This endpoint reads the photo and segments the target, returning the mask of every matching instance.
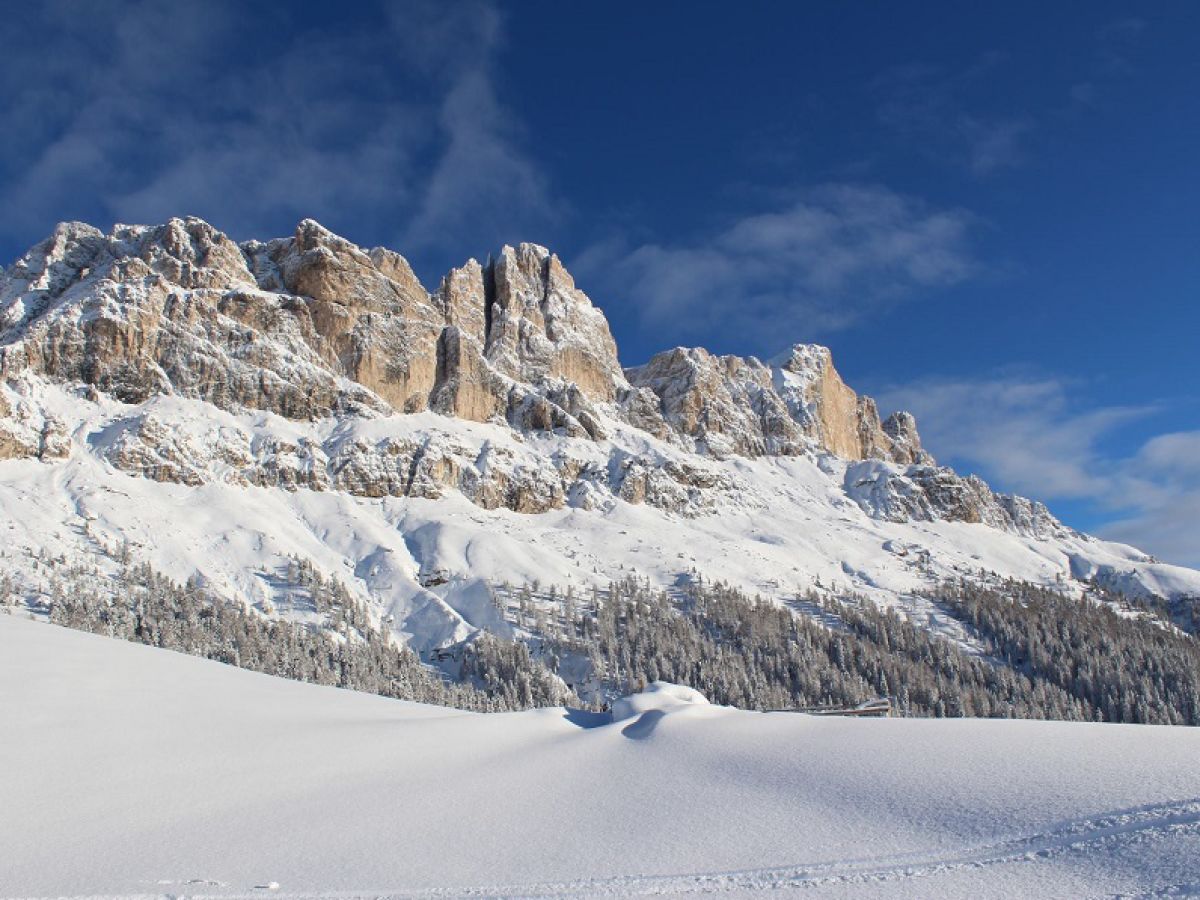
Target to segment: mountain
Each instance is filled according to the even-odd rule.
[[[769,362],[678,347],[623,369],[606,320],[551,252],[533,244],[506,247],[484,264],[471,259],[427,291],[402,256],[383,248],[364,250],[307,219],[288,238],[237,243],[202,220],[188,218],[153,226],[115,226],[108,234],[82,223],[65,223],[6,270],[0,280],[0,508],[7,539],[0,553],[0,593],[45,610],[64,571],[114,578],[133,562],[273,617],[316,622],[291,573],[299,560],[341,585],[375,623],[426,655],[488,631],[505,638],[529,636],[519,590],[532,602],[584,592],[634,573],[668,589],[718,580],[784,604],[805,596],[859,596],[900,611],[970,651],[979,642],[926,593],[949,578],[993,585],[1009,578],[1077,595],[1095,584],[1131,597],[1173,600],[1200,595],[1200,574],[1067,528],[1037,501],[993,492],[981,479],[935,464],[907,412],[881,418],[873,401],[843,384],[827,348],[801,343]]]

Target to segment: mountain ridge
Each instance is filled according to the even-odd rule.
[[[57,382],[76,382],[129,403],[145,403],[157,394],[195,397],[227,411],[264,410],[297,420],[433,411],[452,418],[505,424],[518,432],[554,431],[602,442],[616,420],[703,458],[790,456],[827,452],[848,460],[882,460],[919,468],[901,485],[879,468],[865,467],[847,491],[872,514],[903,518],[936,516],[1035,531],[1062,527],[1041,504],[993,494],[982,481],[942,470],[922,447],[914,418],[901,411],[882,421],[873,401],[845,386],[826,347],[800,343],[770,362],[679,347],[658,353],[641,366],[622,368],[605,318],[549,249],[533,244],[506,246],[484,266],[474,259],[450,271],[431,294],[399,253],[380,247],[365,251],[310,219],[302,220],[291,238],[236,243],[200,218],[175,219],[158,226],[115,225],[108,235],[85,223],[64,223],[5,271],[0,297],[0,378],[11,386],[14,373],[37,373]],[[329,482],[365,494],[434,494],[422,481],[448,484],[482,500],[529,513],[562,506],[578,485],[569,464],[561,487],[530,491],[506,478],[499,489],[471,491],[458,462],[428,457],[419,446],[389,444],[383,455],[406,459],[407,476]],[[151,419],[109,459],[121,468],[159,479],[201,483],[202,475],[154,459],[186,457]],[[11,390],[1,397],[0,455],[52,458],[64,448],[61,429],[34,410],[13,426]],[[319,460],[300,448],[283,447],[308,474],[300,480],[269,465],[239,479],[240,483],[323,486]],[[664,501],[676,511],[691,511],[696,503],[679,501],[677,487],[707,489],[713,480],[685,464]],[[652,502],[664,492],[620,476],[607,486],[626,501]],[[334,470],[379,469],[384,463],[332,460]]]
[[[62,380],[74,378],[136,402],[155,392],[190,393],[223,407],[265,408],[295,419],[360,407],[399,412],[435,411],[477,422],[503,416],[517,428],[559,427],[596,437],[595,403],[615,403],[623,419],[659,437],[691,438],[704,451],[750,455],[798,453],[808,441],[847,458],[894,457],[893,441],[869,398],[860,398],[842,383],[827,348],[796,344],[777,365],[765,365],[754,357],[713,356],[701,348],[676,348],[657,354],[642,366],[623,369],[606,320],[550,250],[535,244],[507,245],[484,266],[473,259],[447,273],[436,290],[427,292],[403,256],[384,248],[364,250],[306,218],[291,238],[236,243],[201,219],[172,219],[161,226],[115,226],[108,235],[83,223],[64,223],[6,271],[0,302],[0,374],[29,367]],[[331,387],[328,378],[310,379],[310,386],[324,388],[306,401],[285,389],[236,390],[238,371],[194,372],[179,355],[181,335],[156,335],[152,314],[168,322],[190,325],[198,318],[214,322],[192,342],[272,337],[291,341],[293,351],[368,390],[374,397]],[[93,292],[75,302],[95,308],[95,322],[69,322],[70,293]],[[262,357],[250,362],[269,375],[300,375],[283,369],[286,360]],[[213,335],[223,319],[256,334]],[[233,386],[230,397],[205,380],[216,373]],[[291,317],[283,334],[272,335],[270,317]],[[736,415],[750,394],[759,420]],[[80,353],[63,352],[73,340],[87,344],[88,366]],[[107,293],[127,309],[100,309]],[[687,380],[687,388],[663,383],[664,377]],[[903,430],[915,440],[911,417]],[[903,448],[897,461],[915,461]]]
[[[691,578],[720,579],[775,597],[816,586],[852,590],[947,628],[920,592],[946,578],[1016,578],[1077,591],[1091,579],[1136,596],[1200,596],[1200,574],[1066,528],[1038,501],[995,493],[981,479],[939,466],[923,448],[912,416],[900,412],[881,420],[874,403],[843,384],[827,348],[801,343],[769,362],[688,348],[665,350],[638,367],[622,368],[606,320],[550,250],[530,243],[505,248],[486,265],[469,259],[428,292],[401,255],[383,248],[365,250],[305,219],[291,237],[237,244],[200,219],[174,219],[160,226],[116,226],[109,232],[68,222],[3,272],[0,291],[0,507],[8,512],[13,553],[0,560],[34,597],[40,588],[20,565],[47,552],[103,566],[104,548],[127,546],[179,581],[198,576],[218,594],[261,609],[287,608],[275,574],[296,554],[349,579],[350,590],[419,650],[437,647],[499,625],[479,586],[539,582],[576,589],[603,584],[634,568],[666,586]]]

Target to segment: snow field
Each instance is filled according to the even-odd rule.
[[[275,679],[168,652],[0,615],[0,896],[265,896],[325,896],[456,895],[469,890],[494,897],[713,892],[737,894],[807,890],[818,896],[1080,896],[1180,889],[1200,883],[1200,729],[984,720],[862,720],[745,712],[709,705],[672,686],[659,686],[628,701],[630,718],[614,721],[559,709],[482,716]]]

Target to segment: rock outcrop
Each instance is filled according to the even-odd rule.
[[[873,400],[858,395],[845,385],[834,367],[828,348],[799,344],[768,366],[754,357],[715,356],[700,348],[678,348],[656,355],[644,366],[625,370],[632,386],[649,390],[659,398],[663,419],[677,432],[694,440],[696,450],[718,456],[798,455],[818,448],[849,460],[884,459],[905,464],[932,462],[921,446],[912,415],[899,412],[882,424]]]
[[[14,387],[22,387],[21,383],[13,384],[0,383],[0,459],[36,459],[47,461],[65,458],[70,452],[70,435],[64,422],[57,416],[42,407]]]
[[[897,522],[942,520],[984,524],[1002,530],[1039,538],[1061,532],[1063,528],[1043,504],[1023,498],[993,493],[985,482],[975,476],[960,476],[951,469],[928,464],[918,464],[899,469],[874,461],[864,461],[847,466],[843,484],[846,494],[873,518]]]
[[[618,498],[686,516],[700,515],[737,492],[736,482],[710,461],[629,452],[615,447],[605,450],[586,440],[574,449],[547,454],[503,432],[458,434],[426,426],[381,436],[351,418],[326,435],[306,427],[306,433],[284,438],[267,426],[232,418],[219,425],[197,414],[181,425],[181,411],[150,403],[106,425],[103,440],[94,442],[99,455],[116,469],[151,480],[196,486],[211,483],[319,491],[339,491],[366,498],[395,497],[440,498],[453,489],[484,509],[505,508],[524,513],[540,513],[570,505],[587,509],[611,504]],[[34,444],[17,455],[37,456],[37,431],[30,434]]]

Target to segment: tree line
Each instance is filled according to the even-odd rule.
[[[1020,581],[946,581],[926,598],[963,623],[979,653],[916,626],[906,615],[850,593],[836,598],[808,591],[801,609],[747,594],[730,585],[696,580],[672,594],[633,574],[583,597],[522,587],[513,606],[497,600],[522,635],[515,641],[480,632],[455,650],[455,678],[427,664],[392,634],[391,626],[336,579],[324,576],[308,561],[295,559],[280,577],[279,609],[267,602],[257,609],[220,597],[195,579],[179,585],[146,565],[119,561],[116,575],[42,560],[48,578],[40,601],[51,622],[192,654],[282,677],[471,710],[493,711],[566,704],[598,706],[651,680],[666,680],[695,687],[714,702],[752,709],[844,707],[887,696],[900,715],[1033,718],[1200,725],[1200,641],[1177,626],[1179,609],[1130,602],[1096,587],[1083,599]],[[11,579],[0,590],[15,597]]]

